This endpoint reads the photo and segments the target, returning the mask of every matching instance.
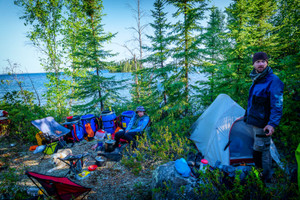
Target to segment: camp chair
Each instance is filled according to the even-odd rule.
[[[83,199],[91,190],[91,188],[88,188],[80,185],[73,182],[69,179],[65,177],[58,177],[45,175],[33,172],[26,171],[25,173],[32,181],[48,198],[51,197],[55,199],[63,200],[67,200],[74,199],[84,194],[85,195],[81,198]],[[44,189],[43,191],[38,184],[34,181],[34,179],[40,183],[40,184]]]
[[[50,154],[54,153],[57,148],[57,146],[65,146],[65,141],[63,140],[63,136],[64,136],[70,132],[70,130],[64,127],[55,121],[53,117],[47,117],[45,118],[32,121],[31,122],[32,124],[42,132],[38,133],[40,134],[40,136],[45,138],[47,143],[46,142],[46,147],[44,151],[43,150],[44,154],[41,160],[43,160],[46,154]]]
[[[145,133],[147,137],[150,141],[151,138],[149,134],[151,125],[152,123],[150,118],[149,116],[149,121],[145,128],[141,132],[140,131],[138,136],[140,137],[144,137]],[[128,141],[126,139],[122,139],[121,137],[120,142],[122,147],[125,143],[126,147],[128,145]]]
[[[63,159],[59,158],[58,159],[65,163],[69,166],[69,169],[65,176],[67,176],[69,174],[74,173],[74,176],[82,171],[83,163],[84,165],[83,160],[84,158],[89,155],[89,153],[85,153],[83,154],[73,155],[69,155],[64,158]]]

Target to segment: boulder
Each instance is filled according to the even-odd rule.
[[[193,177],[190,176],[186,178],[183,177],[176,171],[175,166],[175,161],[171,161],[167,163],[162,165],[155,169],[152,175],[152,181],[151,185],[152,191],[152,199],[158,200],[163,199],[173,200],[174,199],[196,199],[197,195],[194,191],[193,189],[199,182],[197,184],[197,179]]]

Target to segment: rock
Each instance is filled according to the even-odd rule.
[[[152,181],[151,185],[152,191],[152,199],[157,199],[155,200],[164,199],[172,200],[175,199],[196,199],[197,195],[193,190],[194,187],[198,184],[196,179],[193,177],[184,178],[176,171],[175,166],[175,161],[171,161],[167,163],[162,165],[155,169],[152,175]]]

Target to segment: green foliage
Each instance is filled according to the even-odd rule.
[[[134,60],[132,59],[126,59],[128,60],[123,60],[115,63],[109,66],[107,66],[107,68],[110,72],[114,73],[112,72],[133,72],[135,69]],[[137,67],[140,68],[140,66]]]
[[[61,71],[63,71],[62,62],[63,50],[62,52],[60,35],[62,26],[61,27],[63,1],[61,0],[50,0],[52,1],[44,0],[37,1],[29,0],[15,0],[14,3],[18,6],[23,8],[24,10],[23,16],[19,19],[25,19],[25,26],[31,25],[31,30],[29,31],[27,36],[36,48],[37,47],[46,57],[40,58],[41,64],[44,68],[47,73],[47,78],[49,79],[49,83],[45,86],[48,88],[46,96],[47,100],[47,105],[49,109],[55,109],[59,116],[61,117],[66,114],[65,109],[67,102],[68,92],[70,88],[66,80],[64,80],[62,76]]]
[[[23,171],[17,172],[16,169],[12,168],[9,168],[7,172],[4,172],[0,173],[0,180],[1,178],[0,185],[0,198],[7,199],[22,199],[27,195],[26,191],[22,190],[19,184],[17,183],[21,181],[21,177],[20,174],[24,173]]]
[[[9,119],[10,121],[8,129],[11,137],[16,137],[25,140],[33,142],[36,141],[35,136],[35,135],[38,131],[31,123],[32,120],[34,120],[42,118],[47,117],[47,113],[48,113],[44,107],[37,106],[36,104],[29,105],[24,103],[19,97],[17,92],[11,92],[13,93],[8,93],[4,96],[4,100],[0,102],[0,107],[5,110],[9,112]]]

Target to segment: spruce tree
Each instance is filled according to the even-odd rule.
[[[103,111],[105,107],[109,106],[121,99],[117,90],[121,88],[121,82],[114,79],[114,77],[105,77],[101,71],[107,68],[110,64],[105,61],[108,57],[113,56],[110,52],[103,49],[103,45],[111,40],[111,39],[116,34],[105,33],[101,23],[103,15],[103,5],[101,0],[82,0],[82,9],[86,16],[85,24],[80,27],[78,38],[80,46],[74,56],[78,57],[79,61],[75,62],[73,67],[76,69],[82,69],[85,74],[76,76],[75,79],[78,85],[72,98],[78,98],[82,100],[72,107],[76,110],[78,110],[83,113]]]
[[[204,74],[208,80],[198,81],[200,87],[195,89],[198,95],[195,95],[195,102],[200,100],[200,106],[205,107],[211,104],[214,99],[218,96],[219,92],[217,87],[219,79],[220,73],[223,73],[219,70],[221,63],[225,57],[223,52],[228,43],[225,39],[225,16],[222,11],[215,7],[213,7],[209,10],[211,11],[205,31],[201,36],[202,44],[199,48],[200,48],[200,60],[202,61],[200,64],[200,72]]]
[[[174,24],[172,32],[174,33],[173,38],[173,43],[175,47],[172,50],[172,56],[174,60],[173,65],[175,68],[173,71],[172,76],[169,78],[171,91],[170,95],[169,102],[172,102],[172,110],[179,113],[187,114],[189,105],[189,99],[190,87],[191,89],[189,74],[195,71],[195,66],[197,65],[199,52],[198,46],[200,42],[199,38],[199,34],[201,34],[202,28],[199,21],[205,18],[204,13],[207,9],[205,0],[168,0],[168,2],[174,5],[177,10],[173,15],[175,18],[179,18],[179,21],[175,24]]]
[[[218,86],[223,88],[223,92],[229,95],[242,106],[246,108],[247,102],[248,91],[252,82],[249,76],[249,74],[253,68],[251,56],[258,51],[264,51],[269,54],[273,51],[272,45],[276,42],[276,36],[270,34],[276,30],[269,21],[271,16],[274,14],[275,6],[273,1],[253,0],[234,0],[226,10],[228,17],[228,26],[229,32],[227,36],[231,44],[227,50],[225,59],[221,69],[223,72],[222,83]]]
[[[299,71],[300,65],[300,31],[299,27],[300,15],[300,0],[278,0],[278,9],[273,19],[273,23],[278,29],[277,33],[278,37],[277,54],[272,57],[275,64],[279,72],[279,76],[284,83],[284,103],[283,116],[280,123],[279,128],[281,130],[280,139],[288,151],[295,151],[295,150],[300,142],[299,134],[290,134],[293,133],[299,133],[299,125],[300,103],[299,105],[300,97],[299,85],[300,75]]]
[[[151,42],[151,46],[145,47],[145,49],[149,52],[149,56],[143,61],[151,67],[143,69],[141,73],[145,74],[145,77],[149,77],[144,81],[144,89],[149,91],[149,96],[146,96],[144,102],[149,105],[150,111],[152,115],[155,114],[161,115],[163,111],[167,104],[167,99],[169,95],[169,82],[168,77],[170,76],[171,68],[172,67],[168,66],[166,61],[169,56],[169,49],[168,47],[170,42],[169,35],[170,23],[168,23],[166,18],[167,14],[164,10],[165,9],[166,1],[164,0],[156,0],[154,3],[154,10],[151,10],[154,21],[150,25],[154,31],[153,35],[147,35]],[[158,105],[163,102],[164,107],[160,109]]]

